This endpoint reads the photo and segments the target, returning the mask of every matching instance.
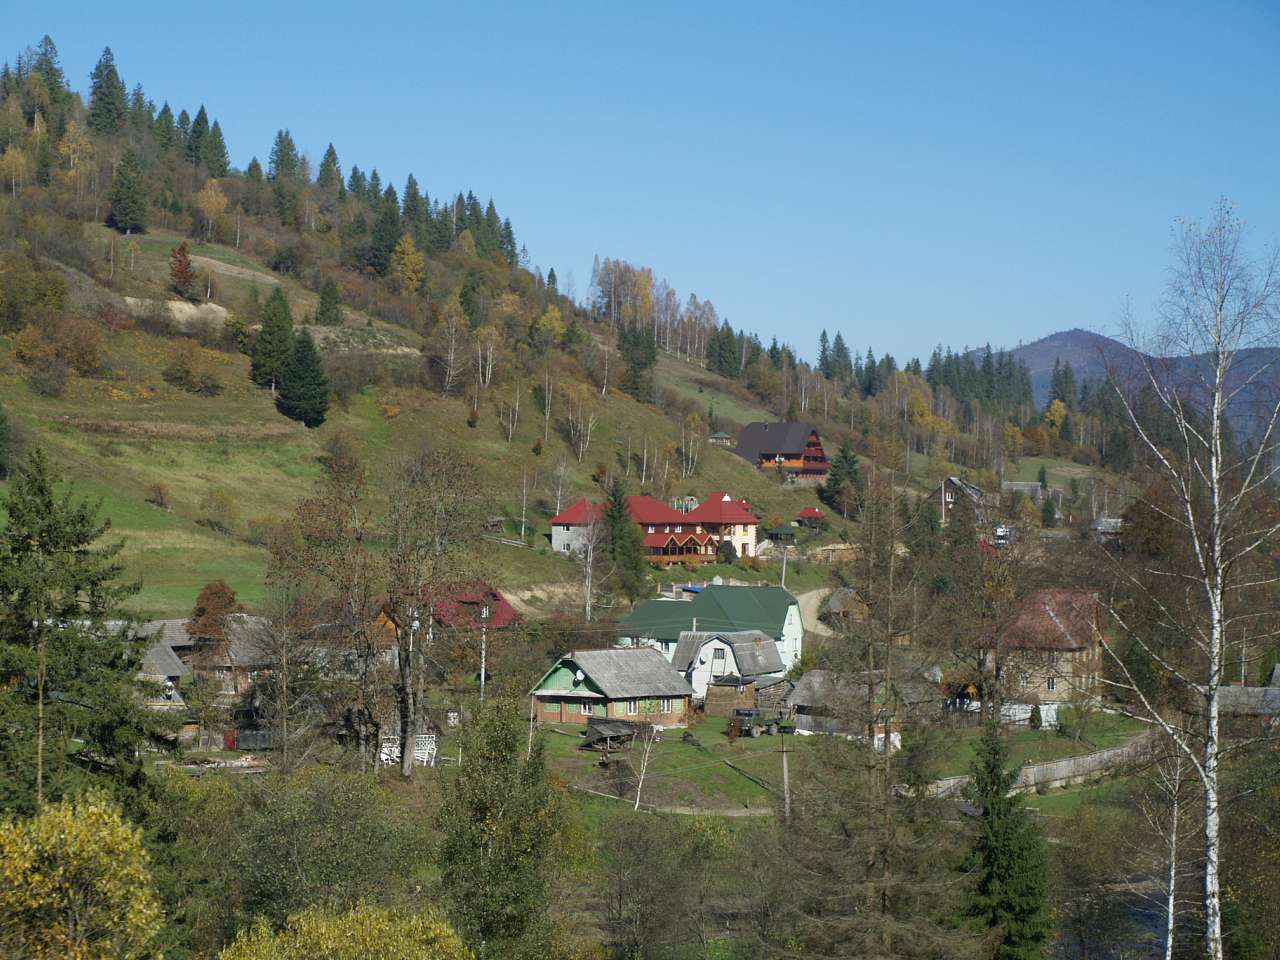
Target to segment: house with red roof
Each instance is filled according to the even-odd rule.
[[[796,518],[800,525],[812,528],[821,528],[825,522],[825,514],[821,509],[812,506],[808,506],[799,511]]]
[[[478,630],[483,621],[488,629],[501,630],[520,622],[520,615],[510,603],[495,587],[483,582],[459,584],[447,591],[447,598],[436,602],[433,611],[435,620],[443,626],[464,630]]]
[[[715,491],[690,512],[683,513],[648,495],[634,495],[626,498],[628,513],[640,527],[650,563],[661,566],[679,563],[698,564],[714,560],[720,541],[732,543],[738,556],[754,556],[758,520],[743,500],[733,498],[723,491]],[[582,498],[551,519],[553,551],[564,553],[580,553],[586,546],[591,535],[591,529],[604,512],[603,504],[594,504]]]
[[[1000,633],[999,642],[1004,651],[1005,700],[1001,711],[1006,721],[1025,722],[1036,705],[1040,707],[1044,724],[1056,724],[1058,708],[1072,701],[1095,699],[1099,694],[1099,678],[1102,672],[1102,608],[1095,593],[1076,589],[1056,588],[1036,591],[1027,597],[1014,620]]]

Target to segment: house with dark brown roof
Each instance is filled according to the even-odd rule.
[[[1057,588],[1037,591],[1027,598],[1016,617],[1000,635],[1000,645],[1005,653],[1004,673],[1006,684],[1004,718],[1018,723],[1028,719],[1034,706],[1040,705],[1043,723],[1056,724],[1058,707],[1069,702],[1096,698],[1099,694],[1099,681],[1102,670],[1102,609],[1095,594],[1080,590]]]
[[[829,463],[815,424],[800,422],[754,422],[741,429],[734,453],[750,462],[761,470],[775,470],[795,476],[822,478],[829,472]]]

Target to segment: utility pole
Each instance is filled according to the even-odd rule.
[[[782,738],[782,762],[783,782],[784,804],[784,822],[788,822],[790,818],[791,802],[791,797],[789,785],[789,775],[788,756],[786,746],[786,734],[782,731],[780,726],[780,734]]]
[[[783,556],[781,576],[781,587],[785,590],[786,582],[787,554],[788,546],[789,545],[784,542],[782,546]]]
[[[481,627],[481,650],[480,673],[480,700],[483,704],[485,692],[487,661],[487,621],[490,611],[487,601],[482,604],[480,613]]]

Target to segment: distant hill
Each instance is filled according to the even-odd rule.
[[[1026,364],[1030,373],[1035,402],[1041,406],[1047,401],[1052,373],[1055,362],[1071,363],[1078,384],[1086,380],[1099,380],[1105,377],[1107,363],[1135,357],[1134,351],[1120,342],[1102,335],[1078,328],[1052,334],[1029,344],[1021,345],[1008,351],[1015,358]]]

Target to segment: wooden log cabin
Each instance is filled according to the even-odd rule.
[[[819,478],[825,477],[829,471],[829,463],[816,427],[812,423],[794,422],[756,422],[744,427],[739,436],[738,445],[733,452],[752,463],[760,470],[778,470],[795,476]]]

